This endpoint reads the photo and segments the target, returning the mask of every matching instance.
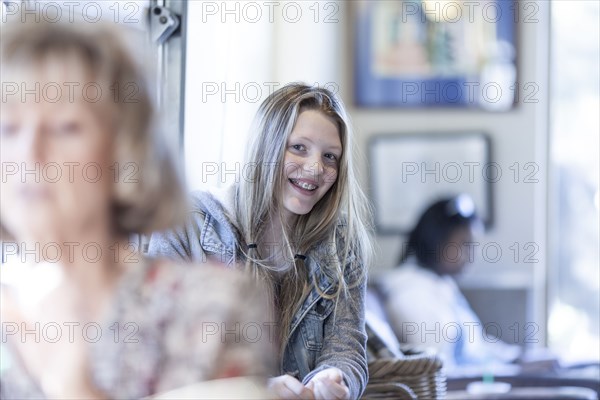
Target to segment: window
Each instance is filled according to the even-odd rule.
[[[599,206],[599,111],[600,107],[599,84],[599,31],[600,3],[587,1],[552,1],[551,62],[550,162],[551,168],[550,211],[549,215],[551,258],[552,262],[549,277],[549,345],[567,361],[578,362],[600,358],[600,311]]]

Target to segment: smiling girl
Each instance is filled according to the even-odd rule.
[[[173,231],[153,235],[150,244],[150,254],[194,261],[217,260],[249,271],[268,288],[273,302],[278,329],[275,336],[279,348],[280,376],[270,379],[272,391],[284,398],[356,399],[360,397],[367,381],[367,368],[365,351],[364,308],[365,279],[372,253],[367,202],[354,173],[351,127],[342,103],[333,93],[325,89],[295,83],[287,85],[270,95],[260,107],[253,126],[246,161],[251,170],[239,183],[225,190],[195,193],[187,224]]]

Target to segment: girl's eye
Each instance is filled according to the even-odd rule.
[[[325,153],[325,157],[332,161],[336,161],[337,160],[337,156],[336,155],[331,153],[327,153],[326,155]]]
[[[296,145],[292,145],[292,148],[296,150],[301,151],[305,150],[305,146],[300,144],[294,144]]]

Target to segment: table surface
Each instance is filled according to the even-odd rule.
[[[563,399],[585,399],[593,400],[598,398],[596,393],[593,389],[578,387],[516,387],[506,393],[490,394],[473,394],[466,391],[448,391],[446,400],[482,400],[501,399],[505,400],[514,399],[542,399],[546,400]]]

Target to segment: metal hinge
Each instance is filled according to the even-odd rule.
[[[159,45],[165,43],[174,33],[178,28],[180,24],[180,17],[166,7],[157,5],[150,8],[150,33],[152,41]]]

